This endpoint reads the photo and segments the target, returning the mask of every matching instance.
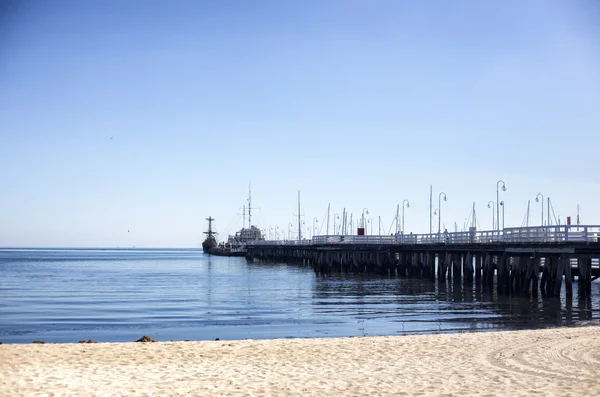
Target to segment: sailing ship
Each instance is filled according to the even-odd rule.
[[[242,228],[233,235],[229,235],[226,242],[217,243],[214,239],[214,245],[211,245],[208,250],[203,251],[212,255],[221,256],[245,256],[247,251],[246,246],[248,242],[259,240],[265,240],[261,230],[256,226],[251,224],[251,190],[249,190],[248,207],[248,228],[245,227],[245,205],[243,212],[243,223]],[[204,232],[210,236],[212,232],[211,225],[211,221],[209,216],[209,232]],[[209,237],[206,238],[205,243],[208,241]],[[212,244],[212,241],[208,244]]]
[[[252,224],[248,229],[244,227],[234,234],[229,236],[227,242],[222,242],[208,252],[212,255],[223,256],[245,256],[247,251],[246,246],[248,242],[259,240],[264,240],[261,230]]]
[[[205,219],[209,222],[208,231],[203,233],[207,235],[207,236],[205,240],[204,240],[202,244],[203,252],[206,253],[210,253],[210,250],[216,247],[217,245],[216,236],[215,238],[216,234],[212,229],[212,223],[215,219],[210,216],[209,217]]]

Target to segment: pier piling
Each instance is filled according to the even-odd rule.
[[[437,234],[424,236],[419,243],[412,234],[398,237],[375,236],[321,236],[305,241],[289,241],[259,242],[248,244],[246,258],[249,263],[274,261],[292,262],[310,266],[318,273],[375,273],[403,278],[408,277],[436,279],[468,284],[475,283],[478,290],[489,294],[495,286],[499,294],[517,294],[528,296],[556,297],[560,295],[564,278],[565,294],[569,299],[573,294],[573,280],[577,277],[578,298],[589,298],[592,291],[592,281],[600,276],[600,265],[597,261],[600,255],[600,225],[597,234],[588,239],[589,230],[573,241],[577,235],[572,232],[557,235],[556,240],[551,240],[547,227],[531,230],[527,227],[523,237],[512,239],[512,235],[520,235],[521,230],[513,229],[504,232],[507,237],[501,241],[480,237],[471,233],[467,239],[461,240],[455,237],[461,233],[450,233],[442,238]],[[538,235],[538,229],[543,231],[540,239],[524,240]]]

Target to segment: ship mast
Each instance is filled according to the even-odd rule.
[[[430,208],[429,214],[430,226],[429,230],[429,234],[432,234],[432,210],[433,212],[432,205],[432,185],[430,185],[430,203],[429,210]]]
[[[212,230],[212,221],[216,220],[210,216],[208,217],[210,218],[205,218],[209,223],[208,231],[203,233],[209,235],[206,237],[211,237],[215,234]]]
[[[301,222],[300,203],[300,191],[298,191],[298,240],[302,240],[301,226]]]
[[[249,184],[249,190],[248,207],[248,216],[249,222],[248,224],[250,229],[251,225],[251,184]]]
[[[327,217],[327,223],[326,234],[329,235],[329,222],[330,208],[330,204],[328,204]]]

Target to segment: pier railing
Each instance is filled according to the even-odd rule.
[[[587,242],[600,242],[600,226],[561,225],[559,226],[533,227],[517,228],[504,229],[503,241],[508,242],[568,242],[572,241]]]
[[[271,245],[293,246],[306,246],[314,244],[313,240],[307,239],[301,240],[261,240],[250,242],[249,241],[248,245],[266,245],[273,246]]]
[[[250,245],[268,245],[303,246],[333,244],[374,244],[379,245],[402,244],[448,244],[452,245],[463,244],[517,243],[530,243],[591,242],[600,242],[600,225],[559,225],[555,226],[546,226],[511,228],[506,228],[500,231],[477,231],[473,229],[462,232],[446,232],[430,234],[398,234],[389,236],[369,235],[331,235],[315,236],[311,239],[295,240],[267,240],[251,242]]]

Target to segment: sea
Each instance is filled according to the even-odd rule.
[[[592,283],[592,298],[578,299],[576,282],[573,298],[562,297],[551,299],[539,297],[503,296],[479,286],[449,282],[355,274],[318,275],[309,266],[283,263],[247,263],[244,258],[215,257],[206,255],[196,249],[30,249],[4,248],[0,251],[0,340],[4,343],[30,343],[35,340],[59,343],[91,339],[100,342],[130,342],[146,335],[158,341],[181,340],[222,340],[337,337],[509,330],[541,328],[585,324],[600,319],[600,283]]]

